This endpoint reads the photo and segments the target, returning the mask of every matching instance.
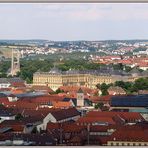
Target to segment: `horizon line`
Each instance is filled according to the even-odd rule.
[[[143,40],[148,40],[148,38],[146,39],[136,39],[132,38],[134,39],[102,39],[98,40],[100,39],[90,40],[81,39],[75,40],[56,40],[42,39],[0,39],[0,41],[28,41],[35,40],[38,41],[36,40],[45,41],[60,42],[64,42],[79,41],[127,41],[140,40],[138,41]]]

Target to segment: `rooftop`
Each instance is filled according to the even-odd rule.
[[[148,99],[148,94],[144,94],[146,95],[136,95],[122,96],[113,96],[111,99],[111,106],[117,107],[115,106],[117,106],[120,107],[118,106],[122,107],[120,106],[129,107],[148,107],[148,101],[147,97]]]
[[[58,121],[68,118],[76,116],[79,116],[81,114],[74,108],[70,108],[66,109],[63,109],[53,112],[50,113],[56,118],[57,122]]]

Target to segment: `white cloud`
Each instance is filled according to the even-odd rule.
[[[67,4],[61,3],[63,4],[48,4],[34,5],[34,7],[36,7],[38,11],[38,15],[39,17],[58,18],[69,19],[75,21],[88,21],[107,20],[117,21],[136,20],[140,19],[139,20],[143,19],[148,20],[148,4]],[[144,9],[141,8],[145,7],[144,8]]]
[[[87,21],[125,21],[144,20],[148,21],[148,4],[106,4],[99,3],[93,4],[95,3],[79,4],[72,4],[59,3],[55,4],[0,4],[0,19],[12,19],[16,17],[14,16],[30,18],[30,20],[35,18],[36,19],[46,19],[44,18],[51,19],[63,19],[66,21],[82,21],[80,22]]]

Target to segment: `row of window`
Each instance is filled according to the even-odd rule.
[[[35,80],[34,78],[34,82],[51,82],[49,83],[53,82],[57,82],[56,83],[62,82],[61,79],[50,79],[40,78],[36,78]]]
[[[69,80],[67,81],[72,81],[79,82],[77,81],[81,82],[79,81],[86,81],[84,82],[91,81],[93,80],[93,82],[112,82],[112,79],[110,78],[103,77],[97,78],[93,78],[93,77],[89,79],[88,77],[62,77],[64,78],[60,77],[49,77],[51,78],[47,77],[36,77],[38,78],[34,78],[34,81],[40,82],[41,81],[47,81],[51,82],[56,81],[63,81],[61,80],[65,81]]]
[[[148,144],[146,143],[111,143],[111,146],[147,146]]]

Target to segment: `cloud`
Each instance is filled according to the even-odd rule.
[[[0,4],[0,17],[4,17],[7,16],[7,18],[12,16],[13,17],[17,16],[24,17],[28,17],[37,19],[41,19],[45,18],[50,19],[50,18],[55,19],[65,19],[65,21],[69,21],[67,20],[74,21],[115,21],[144,20],[148,20],[148,4],[113,4],[103,3],[105,4],[99,3],[89,3],[85,4],[77,3],[79,4],[73,3],[75,4],[61,3],[51,4],[47,3],[49,4]]]
[[[67,14],[68,18],[71,18],[75,20],[79,20],[86,21],[84,20],[91,21],[100,20],[113,21],[121,21],[138,20],[148,20],[148,4],[146,4],[145,9],[141,9],[142,7],[142,5],[141,4],[139,8],[138,6],[140,5],[132,4],[102,4],[95,4],[97,5],[92,5],[88,10],[82,9],[83,10],[72,11]],[[147,10],[146,8],[147,6]],[[66,14],[65,15],[66,17]]]
[[[142,20],[140,19],[148,20],[148,4],[98,4],[100,3],[94,4],[67,4],[63,3],[61,4],[49,4],[35,5],[33,6],[37,8],[39,15],[37,16],[42,17],[55,18],[60,18],[67,19],[71,21],[95,21],[99,20],[114,21],[119,21],[138,20]],[[141,8],[145,7],[144,8],[144,9]]]
[[[111,4],[107,3],[101,4],[103,3],[92,3],[80,4],[82,3],[74,4],[59,3],[53,4],[54,3],[42,4],[31,4],[0,4],[0,28],[1,36],[4,38],[39,38],[61,39],[65,38],[69,40],[70,39],[80,39],[87,38],[94,39],[101,38],[99,39],[106,38],[117,38],[124,37],[122,38],[131,37],[135,37],[139,38],[147,35],[146,30],[147,32],[148,18],[148,4],[117,4],[113,3]]]

